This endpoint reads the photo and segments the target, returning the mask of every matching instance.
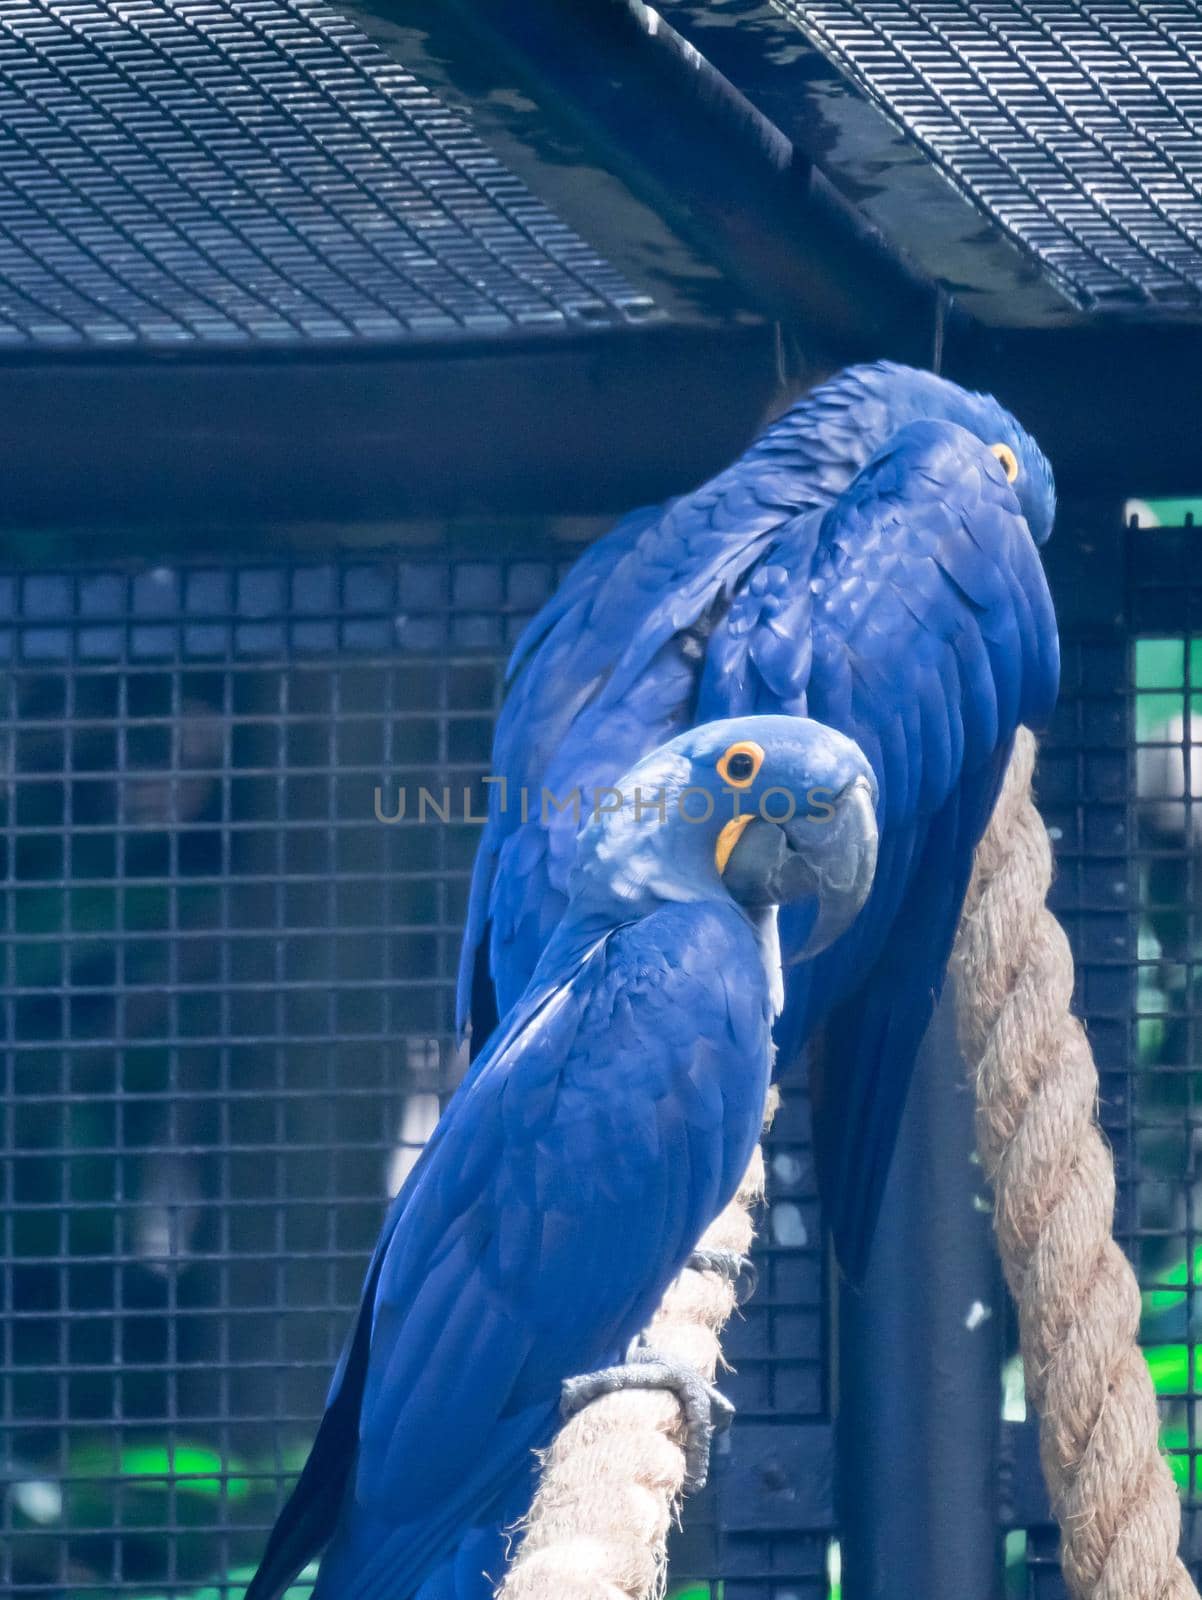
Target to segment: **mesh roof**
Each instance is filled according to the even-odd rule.
[[[0,346],[340,342],[497,335],[540,328],[617,325],[655,315],[654,306],[530,194],[465,124],[346,20],[316,0],[0,0]]]
[[[889,112],[959,186],[1018,242],[1037,254],[1058,283],[1079,303],[1096,310],[1148,309],[1195,312],[1202,304],[1202,17],[1187,0],[1043,0],[1037,5],[1012,0],[916,5],[900,0],[773,0],[834,62]]]

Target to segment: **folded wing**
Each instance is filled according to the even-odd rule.
[[[338,1509],[317,1592],[341,1600],[403,1600],[465,1532],[488,1518],[554,1431],[563,1377],[620,1359],[716,1210],[726,1202],[753,1147],[767,1085],[770,1026],[755,937],[734,908],[671,906],[613,933],[582,955],[564,981],[521,1005],[450,1106],[427,1153],[394,1204],[366,1283],[363,1305],[309,1464],[277,1527],[249,1600],[273,1598],[330,1533],[330,1507]],[[747,1070],[731,1073],[732,1054]]]
[[[792,974],[778,1036],[784,1061],[822,1029],[811,1063],[816,1158],[825,1211],[843,1267],[852,1277],[862,1276],[915,1057],[940,990],[977,844],[991,813],[1018,725],[1044,726],[1055,702],[1059,663],[1055,617],[1039,557],[1003,471],[980,441],[952,423],[922,422],[906,427],[824,516],[812,586],[812,660],[805,692],[807,714],[852,736],[872,761],[880,787],[881,850],[873,893],[853,928],[822,957]],[[788,916],[782,920],[782,942],[789,946]]]

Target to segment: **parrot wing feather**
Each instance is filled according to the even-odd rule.
[[[827,498],[803,471],[772,467],[753,452],[690,495],[634,513],[587,551],[521,637],[510,664],[510,688],[496,727],[492,775],[507,780],[504,800],[499,785],[490,786],[489,815],[474,865],[457,987],[457,1024],[462,1035],[470,1023],[474,1049],[479,1051],[507,1001],[520,992],[562,910],[574,828],[571,819],[539,806],[542,786],[557,794],[556,773],[571,775],[564,792],[580,781],[582,760],[604,772],[603,783],[692,722],[704,648],[713,619],[780,530],[805,506]],[[528,818],[517,801],[522,789],[530,796]]]
[[[1055,620],[1042,566],[1012,490],[990,452],[973,436],[950,422],[925,422],[907,427],[895,449],[881,454],[824,516],[814,583],[813,662],[807,687],[807,713],[855,738],[872,762],[880,787],[881,856],[871,897],[850,931],[816,961],[794,970],[778,1037],[783,1055],[796,1054],[824,1020],[824,1039],[811,1064],[816,1159],[825,1214],[844,1270],[857,1279],[864,1270],[915,1057],[939,994],[977,844],[989,819],[1019,723],[1043,727],[1054,704],[1059,679]],[[782,941],[788,954],[788,916],[782,918]]]
[[[323,1416],[310,1453],[288,1500],[272,1528],[264,1553],[244,1600],[271,1600],[283,1593],[299,1571],[321,1551],[336,1527],[357,1453],[363,1389],[368,1364],[377,1291],[384,1255],[398,1222],[442,1138],[445,1123],[439,1122],[390,1208],[384,1227],[369,1263],[355,1321],[345,1343],[330,1384]],[[497,1053],[503,1054],[537,1018],[550,996],[543,990],[515,1009],[504,1035],[495,1041]]]
[[[322,1564],[317,1594],[351,1600],[408,1595],[467,1528],[486,1518],[554,1430],[563,1377],[620,1359],[710,1219],[730,1195],[753,1146],[767,1086],[770,1026],[758,946],[748,923],[733,907],[670,905],[581,948],[563,931],[540,968],[540,979],[472,1069],[392,1208],[369,1272],[364,1300],[318,1439],[323,1458],[305,1468],[309,1503],[285,1509],[250,1600],[271,1600],[291,1575],[285,1568],[314,1553],[305,1535],[330,1533],[328,1501],[339,1507],[339,1523]],[[748,1069],[731,1092],[727,1066],[733,1049],[747,1053]]]

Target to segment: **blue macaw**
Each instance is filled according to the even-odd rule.
[[[1037,549],[1050,535],[1056,506],[1051,469],[1034,441],[997,402],[928,373],[885,363],[845,370],[773,422],[737,463],[691,494],[632,514],[586,552],[517,643],[495,738],[489,816],[474,869],[459,981],[459,1023],[483,1039],[522,991],[562,912],[575,831],[571,816],[538,804],[543,785],[561,799],[575,786],[605,785],[647,750],[693,723],[756,711],[805,714],[846,732],[866,751],[878,780],[881,859],[872,896],[855,926],[819,960],[792,972],[777,1037],[782,1068],[809,1053],[815,1153],[824,1212],[845,1272],[862,1278],[914,1059],[938,996],[976,846],[991,812],[1018,725],[1043,726],[1056,700],[1059,664],[1055,618]],[[797,945],[798,929],[791,915],[780,924],[786,955]]]
[[[801,718],[765,716],[718,722],[684,733],[637,764],[613,794],[592,802],[569,881],[566,909],[526,988],[461,1085],[391,1208],[367,1274],[359,1316],[338,1366],[312,1454],[275,1528],[246,1600],[273,1600],[327,1540],[314,1600],[426,1600],[492,1594],[486,1573],[501,1577],[504,1531],[530,1503],[536,1450],[551,1441],[568,1381],[619,1364],[594,1382],[639,1381],[621,1362],[708,1224],[731,1198],[758,1138],[770,1076],[772,1024],[781,990],[775,904],[792,900],[809,929],[803,955],[838,935],[857,914],[869,890],[876,855],[875,782],[864,756],[848,738]],[[653,1382],[689,1384],[654,1362]]]

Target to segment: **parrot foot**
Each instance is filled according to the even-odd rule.
[[[736,1285],[736,1303],[742,1306],[753,1296],[758,1285],[758,1272],[752,1259],[735,1251],[716,1249],[696,1249],[685,1263],[686,1268],[699,1272],[716,1272]]]
[[[663,1389],[675,1394],[685,1421],[685,1475],[682,1492],[692,1495],[706,1485],[713,1435],[729,1426],[736,1409],[716,1387],[691,1368],[660,1356],[653,1348],[635,1340],[623,1364],[565,1380],[561,1393],[561,1414],[566,1420],[602,1395],[630,1390]]]

